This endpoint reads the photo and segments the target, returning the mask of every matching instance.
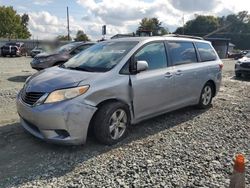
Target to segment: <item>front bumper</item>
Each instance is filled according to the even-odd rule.
[[[239,65],[241,64],[235,64],[235,72],[238,73],[248,75],[250,75],[250,68],[246,68]]]
[[[30,64],[33,69],[40,70],[47,68],[48,68],[47,62],[41,62],[37,59],[33,59],[30,63]]]
[[[84,144],[86,141],[88,129],[90,121],[94,114],[97,108],[80,102],[77,98],[70,100],[52,104],[44,104],[32,107],[24,103],[21,98],[19,93],[17,97],[16,103],[21,125],[30,133],[34,136],[49,142],[65,144],[71,144],[75,145]]]

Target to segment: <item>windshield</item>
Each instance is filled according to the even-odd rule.
[[[133,41],[107,41],[109,42],[104,42],[94,45],[81,53],[77,55],[64,64],[64,67],[67,68],[86,71],[101,72],[105,72],[110,70],[117,65],[124,56],[139,42]]]
[[[72,44],[67,44],[62,46],[56,50],[57,52],[62,53],[70,51],[75,47],[76,47],[76,44],[70,43]]]

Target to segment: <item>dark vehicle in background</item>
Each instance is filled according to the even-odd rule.
[[[31,57],[33,58],[37,55],[46,51],[45,50],[43,47],[35,47],[31,52]]]
[[[243,58],[239,59],[238,60],[235,65],[235,76],[237,77],[241,77],[242,75],[247,76],[249,76],[250,74],[250,53],[247,53]]]
[[[32,68],[37,70],[41,70],[50,67],[63,64],[64,63],[74,56],[86,49],[95,44],[94,42],[73,42],[60,47],[53,52],[49,53],[45,52],[46,53],[41,53],[35,56],[32,62],[30,63]]]
[[[4,57],[9,56],[7,55],[12,56],[19,56],[19,57],[27,54],[27,51],[24,45],[24,43],[18,42],[9,42],[7,43],[3,46],[1,48],[1,55]]]
[[[236,60],[241,58],[245,55],[241,52],[237,52],[237,53],[232,52],[228,52],[228,58],[232,58]]]

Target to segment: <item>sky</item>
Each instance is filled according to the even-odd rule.
[[[172,33],[178,27],[183,26],[183,16],[184,18],[184,22],[194,18],[195,15],[199,14],[219,16],[223,16],[245,10],[250,12],[250,1],[246,0],[0,0],[0,6],[13,6],[16,11],[20,14],[26,13],[30,16],[29,27],[33,39],[52,39],[59,35],[67,35],[67,20],[66,7],[69,6],[70,34],[73,38],[78,30],[83,30],[92,40],[96,40],[102,38],[101,31],[102,25],[107,25],[107,38],[119,33],[130,33],[135,32],[141,19],[145,17],[157,17],[162,22],[163,26],[168,28]]]

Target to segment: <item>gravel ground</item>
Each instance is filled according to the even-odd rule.
[[[18,123],[15,107],[15,94],[21,88],[26,77],[35,72],[29,68],[30,58],[0,58],[0,161],[0,187],[209,187],[213,188],[220,187],[228,187],[232,170],[232,158],[237,153],[243,153],[250,161],[250,79],[236,80],[233,76],[234,61],[225,61],[223,77],[223,84],[219,93],[213,102],[213,107],[207,110],[198,110],[193,107],[189,107],[148,120],[130,128],[129,135],[125,140],[114,146],[104,146],[99,144],[90,136],[85,146],[60,146],[45,143],[25,133]],[[246,187],[250,187],[250,165],[248,161],[246,168]]]

